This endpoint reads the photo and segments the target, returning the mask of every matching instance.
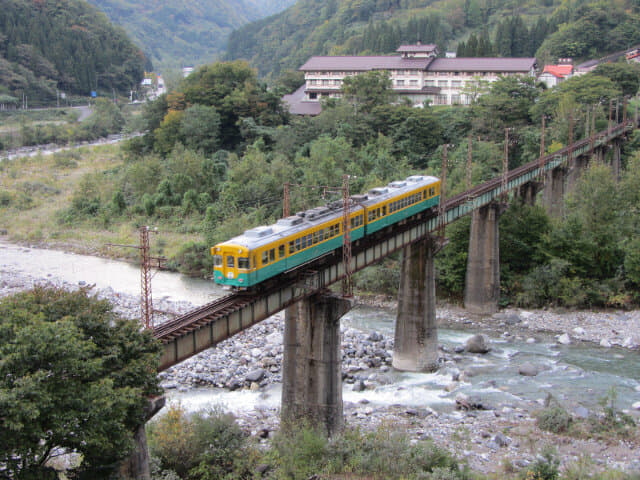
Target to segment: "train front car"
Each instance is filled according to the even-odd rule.
[[[214,263],[214,281],[219,284],[242,288],[249,284],[249,276],[251,269],[251,263],[248,246],[230,242],[226,242],[210,248]]]

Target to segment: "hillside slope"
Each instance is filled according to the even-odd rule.
[[[518,2],[507,0],[329,0],[321,3],[316,0],[299,0],[295,5],[277,15],[245,26],[231,34],[226,56],[229,60],[246,59],[265,77],[275,77],[287,69],[296,69],[312,55],[392,54],[400,44],[410,42],[437,43],[441,51],[456,51],[460,43],[473,36],[488,40],[493,44],[484,55],[523,56],[534,55],[545,39],[560,28],[567,34],[558,35],[552,45],[546,45],[544,50],[549,58],[557,52],[575,52],[576,59],[608,52],[607,39],[614,38],[616,46],[622,43],[634,44],[640,39],[640,28],[636,28],[636,21],[627,19],[634,16],[638,6],[633,0],[621,0],[591,3],[586,0],[533,0]],[[623,24],[613,34],[602,37],[602,30],[617,23]],[[558,41],[567,43],[567,48],[556,47]],[[584,30],[585,24],[601,27]],[[572,33],[581,37],[574,40]]]
[[[138,84],[144,74],[144,58],[142,52],[130,41],[122,30],[111,25],[106,16],[83,0],[39,0],[35,1],[13,0],[0,0],[0,95],[17,98],[28,97],[30,106],[55,103],[58,89],[71,94],[88,95],[93,90],[128,93],[132,85]]]
[[[225,49],[228,36],[233,30],[249,22],[277,13],[292,4],[294,0],[141,0],[88,0],[106,13],[113,22],[123,27],[153,62],[156,68],[203,64],[213,61]]]

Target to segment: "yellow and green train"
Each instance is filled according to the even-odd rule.
[[[341,201],[329,206],[319,207],[279,220],[273,225],[256,227],[210,249],[214,259],[214,279],[216,283],[244,289],[253,287],[279,274],[341,248],[343,244],[343,209]],[[355,241],[438,204],[440,193],[440,179],[431,176],[413,175],[404,180],[389,183],[386,187],[374,188],[365,194],[352,196],[349,209],[351,242]]]

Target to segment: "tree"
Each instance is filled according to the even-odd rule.
[[[68,451],[82,454],[82,463],[72,472],[88,478],[105,478],[132,447],[133,430],[143,422],[146,397],[158,393],[157,366],[159,346],[149,333],[140,331],[138,323],[117,317],[108,302],[89,295],[87,289],[71,292],[56,288],[38,287],[31,291],[4,298],[0,304],[0,451],[0,476],[22,479],[36,479],[57,478],[46,463],[54,456]]]
[[[636,94],[640,85],[640,66],[636,63],[629,64],[625,62],[619,63],[605,63],[598,65],[594,71],[594,74],[608,78],[613,81],[622,92],[622,94],[632,96]]]
[[[392,97],[392,84],[388,72],[384,71],[371,71],[344,78],[342,90],[345,96],[356,105],[358,109],[364,112],[370,112],[375,106],[388,104]]]

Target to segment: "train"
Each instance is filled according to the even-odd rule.
[[[325,206],[321,206],[280,219],[274,224],[252,228],[240,235],[211,247],[213,258],[213,278],[215,283],[239,290],[248,290],[256,288],[276,276],[343,248],[343,201],[336,201]],[[437,177],[422,175],[412,175],[401,181],[394,181],[385,186],[371,189],[366,194],[352,195],[349,204],[350,237],[352,243],[394,225],[413,215],[438,205],[441,182]]]

